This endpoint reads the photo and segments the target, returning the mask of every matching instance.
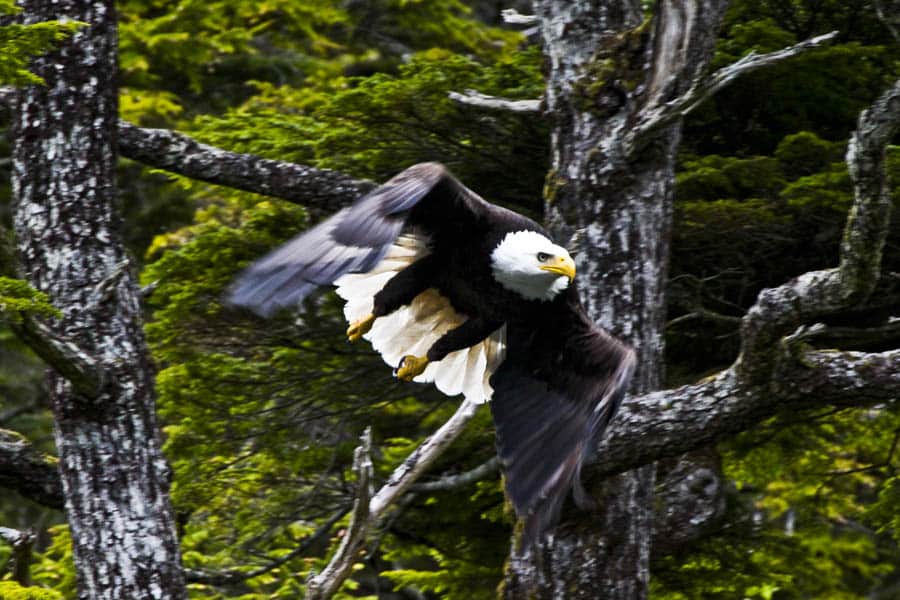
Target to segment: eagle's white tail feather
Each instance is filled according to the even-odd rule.
[[[371,329],[365,336],[389,366],[396,368],[405,355],[423,356],[432,345],[449,330],[463,323],[465,318],[454,310],[450,303],[434,289],[428,289],[415,298],[412,303],[376,320]],[[472,402],[484,402],[489,400],[493,392],[488,379],[502,361],[505,353],[505,327],[501,327],[484,341],[469,348],[448,354],[443,360],[429,364],[425,371],[414,380],[418,382],[434,382],[440,391],[451,396],[462,393]],[[371,313],[374,295],[397,273],[428,253],[427,240],[419,235],[401,235],[378,264],[369,272],[344,275],[336,281],[338,295],[347,301],[343,311],[348,322],[354,322]]]
[[[485,368],[487,364],[485,352],[485,343],[483,342],[472,348],[468,355],[468,359],[466,367],[466,376],[463,393],[467,397],[476,397],[484,394],[483,382],[484,378]]]
[[[435,374],[435,385],[448,395],[455,395],[463,392],[463,387],[465,380],[465,370],[467,362],[467,354],[473,350],[471,348],[448,354],[441,362]]]

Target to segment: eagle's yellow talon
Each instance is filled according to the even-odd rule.
[[[401,361],[396,373],[397,378],[404,381],[411,381],[417,376],[424,372],[429,363],[427,356],[419,357],[411,355],[406,355]]]
[[[361,339],[364,334],[368,333],[371,329],[376,317],[372,314],[370,314],[365,317],[351,324],[347,330],[346,334],[350,342],[355,342]]]

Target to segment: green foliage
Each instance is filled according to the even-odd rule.
[[[34,587],[23,587],[14,582],[4,581],[0,581],[0,598],[7,600],[63,600],[64,596],[58,592],[42,588]]]
[[[246,82],[256,81],[297,86],[322,84],[343,74],[366,74],[395,68],[405,54],[437,46],[471,54],[489,56],[520,38],[518,34],[488,27],[471,18],[469,9],[458,0],[374,0],[341,4],[326,0],[302,2],[275,0],[260,5],[231,0],[200,2],[196,0],[167,0],[160,2],[129,0],[121,6],[120,51],[123,77],[122,112],[127,119],[154,122],[174,120],[185,110],[218,111],[248,97],[253,90]]]
[[[6,277],[0,277],[0,313],[13,322],[20,322],[23,314],[27,314],[40,317],[60,317],[61,313],[51,304],[47,295],[33,288],[25,281]]]
[[[42,79],[28,70],[28,62],[31,57],[42,54],[50,50],[59,42],[73,34],[82,24],[75,22],[47,21],[28,25],[14,24],[0,26],[0,85],[21,85],[42,83]],[[15,14],[21,10],[13,0],[0,0],[0,15]]]
[[[530,212],[539,210],[540,191],[546,166],[546,129],[533,123],[533,118],[507,114],[491,115],[451,102],[447,92],[471,88],[506,97],[537,97],[542,92],[537,49],[502,57],[493,63],[483,64],[471,58],[436,49],[413,56],[395,75],[380,73],[366,78],[334,79],[328,86],[297,89],[257,83],[259,94],[222,116],[197,118],[188,131],[205,142],[233,150],[345,171],[361,177],[384,180],[411,163],[440,159],[466,181],[483,182],[478,191],[495,200]]]
[[[158,368],[159,405],[185,564],[200,571],[249,571],[302,547],[301,554],[254,578],[226,585],[192,584],[193,598],[301,598],[305,579],[338,544],[347,517],[322,534],[322,525],[349,507],[357,490],[350,463],[360,430],[373,426],[378,484],[456,407],[429,387],[397,384],[384,364],[364,346],[347,346],[339,301],[331,294],[310,299],[300,316],[283,314],[267,321],[221,306],[223,290],[241,267],[309,224],[304,209],[178,178],[169,184],[129,163],[120,168],[130,247],[147,261],[141,280],[153,286],[147,332]],[[521,35],[480,25],[459,0],[388,0],[243,3],[232,0],[127,0],[121,5],[122,116],[143,124],[174,126],[216,146],[383,180],[415,161],[441,160],[484,196],[539,217],[547,156],[547,125],[534,117],[487,112],[450,102],[447,92],[471,89],[508,98],[537,98],[544,92],[539,48],[520,48]],[[852,189],[841,156],[858,112],[895,76],[900,53],[861,2],[734,0],[717,52],[716,67],[753,51],[773,51],[817,33],[837,28],[843,37],[831,46],[738,81],[688,119],[677,185],[669,318],[688,316],[700,307],[723,318],[684,319],[667,332],[670,379],[690,381],[735,359],[738,320],[761,288],[782,283],[802,271],[833,266]],[[898,561],[900,484],[891,459],[898,422],[890,406],[869,411],[847,411],[800,423],[783,416],[722,446],[726,473],[737,485],[729,521],[718,534],[654,565],[654,598],[863,598],[885,581]],[[377,533],[377,551],[361,560],[339,597],[356,597],[388,588],[441,598],[494,597],[507,554],[511,522],[496,476],[468,487],[410,495]],[[494,440],[489,413],[484,409],[429,476],[466,471],[492,457]],[[61,527],[32,571],[38,583],[73,598],[75,586],[68,532]],[[0,392],[11,398],[41,397],[40,385],[26,391],[24,372],[40,374],[40,366],[0,328]],[[0,303],[10,315],[24,308],[40,316],[54,315],[47,300],[12,280],[0,280]],[[47,419],[32,414],[16,420],[19,430],[40,432],[40,445],[51,448]],[[885,253],[885,271],[900,271],[896,225]],[[888,155],[894,182],[900,181],[900,151]]]
[[[52,540],[48,548],[39,556],[39,560],[32,568],[32,577],[36,583],[60,593],[63,598],[75,598],[77,584],[70,531],[66,525],[57,525],[49,529]]]

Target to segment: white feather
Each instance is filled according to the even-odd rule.
[[[371,329],[365,336],[390,367],[396,368],[405,355],[423,356],[434,343],[449,330],[463,323],[466,319],[454,310],[448,301],[434,289],[428,289],[415,298],[410,305],[402,307],[389,315],[376,319]],[[505,326],[500,328],[482,342],[469,348],[448,354],[443,360],[429,364],[425,371],[413,380],[419,382],[433,382],[440,391],[451,396],[462,393],[470,401],[480,403],[490,400],[493,391],[488,379],[502,362],[505,354]],[[383,259],[370,272],[346,274],[336,281],[338,295],[347,301],[344,308],[345,318],[352,323],[371,313],[374,297],[394,275],[428,253],[427,237],[413,234],[405,234],[398,237]]]

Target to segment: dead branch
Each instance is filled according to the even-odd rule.
[[[538,99],[524,100],[514,100],[492,96],[480,93],[474,90],[468,89],[463,93],[452,91],[448,93],[448,97],[455,102],[484,109],[514,112],[519,113],[540,113],[542,100]]]
[[[838,32],[834,31],[827,34],[817,36],[778,51],[762,54],[750,53],[735,62],[706,77],[697,77],[686,92],[672,100],[662,104],[652,103],[640,111],[635,125],[624,136],[624,147],[627,156],[635,156],[649,139],[652,133],[673,123],[691,112],[726,86],[742,75],[777,63],[822,45],[836,36]]]

